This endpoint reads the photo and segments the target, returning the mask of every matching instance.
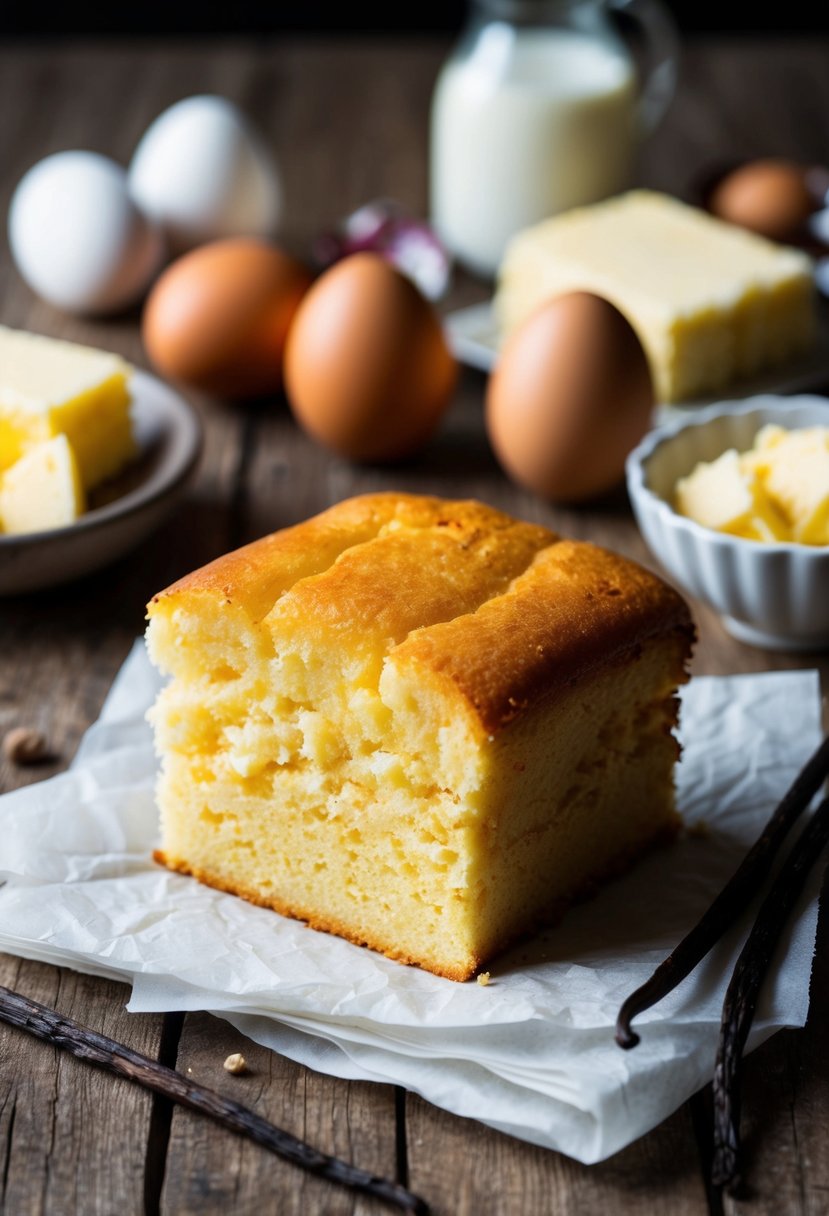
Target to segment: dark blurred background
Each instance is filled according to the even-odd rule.
[[[297,0],[293,3],[258,3],[241,0],[223,4],[175,2],[77,6],[63,3],[29,5],[0,1],[0,36],[44,37],[82,35],[187,35],[299,33],[325,35],[452,32],[461,26],[467,7],[463,0],[418,0],[412,3],[381,5],[364,0],[333,4],[328,0]],[[822,0],[779,0],[772,4],[749,4],[728,0],[671,0],[669,6],[682,30],[688,34],[727,32],[746,34],[829,32],[829,4]]]

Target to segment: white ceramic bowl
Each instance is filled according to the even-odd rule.
[[[63,528],[29,534],[0,536],[0,596],[44,589],[80,577],[120,557],[158,526],[183,490],[197,462],[202,442],[202,426],[193,408],[174,389],[145,372],[135,371],[131,379],[133,420],[139,452],[137,458],[119,477],[98,491],[98,499],[106,498],[75,522]]]
[[[726,628],[740,640],[774,649],[805,650],[829,648],[829,548],[783,543],[760,543],[718,533],[679,515],[670,504],[676,483],[701,461],[710,461],[731,447],[743,452],[751,447],[757,431],[766,423],[777,423],[789,429],[818,425],[829,426],[829,399],[803,394],[795,397],[757,396],[742,402],[723,402],[654,429],[629,456],[626,469],[628,489],[637,522],[651,551],[677,584],[721,613]]]

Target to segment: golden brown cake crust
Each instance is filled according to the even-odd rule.
[[[153,597],[148,607],[149,616],[164,602],[178,600],[193,594],[204,594],[242,604],[255,619],[261,619],[270,609],[277,598],[299,578],[326,568],[346,546],[374,536],[379,527],[390,519],[401,496],[390,493],[363,496],[349,500],[303,522],[277,531],[220,557],[183,577]]]
[[[651,638],[677,633],[681,657],[676,679],[682,680],[681,664],[688,655],[695,631],[687,605],[678,593],[636,563],[588,543],[561,540],[544,549],[505,595],[487,601],[476,613],[414,632],[394,653],[398,667],[412,662],[425,674],[450,680],[486,731],[492,734],[538,703],[552,697],[595,668],[634,657],[640,647]]]
[[[153,597],[148,607],[150,616],[164,603],[202,594],[242,605],[257,621],[266,615],[279,597],[300,579],[329,569],[342,552],[376,537],[381,528],[389,525],[421,530],[426,560],[430,534],[448,532],[462,548],[489,533],[503,533],[500,543],[506,545],[517,532],[537,536],[536,548],[556,540],[555,534],[537,525],[524,524],[498,510],[473,500],[456,501],[424,496],[390,492],[359,496],[344,501],[303,522],[278,531],[231,552],[185,576]],[[428,563],[419,568],[422,576],[428,577]]]

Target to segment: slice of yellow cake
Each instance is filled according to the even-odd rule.
[[[799,251],[781,246],[662,194],[638,190],[591,206],[575,209],[519,233],[508,246],[500,272],[495,307],[500,329],[508,335],[546,300],[571,291],[588,291],[608,299],[628,318],[640,339],[651,366],[658,401],[671,402],[692,399],[797,356],[813,345],[817,331],[811,258]]]
[[[161,861],[178,871],[452,979],[463,980],[514,939],[557,917],[573,899],[675,829],[674,790],[676,687],[683,680],[693,631],[686,605],[674,591],[632,562],[585,543],[569,542],[482,504],[381,493],[349,500],[302,524],[264,538],[184,578],[154,598],[149,607],[148,647],[155,664],[172,677],[151,713],[160,755]]]
[[[130,396],[128,387],[129,365],[115,354],[0,326],[0,471],[13,465],[31,446],[60,434],[66,435],[75,454],[83,486],[87,490],[119,472],[134,455],[136,451],[129,412]]]

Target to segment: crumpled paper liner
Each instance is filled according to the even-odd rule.
[[[492,965],[490,985],[460,984],[408,967],[162,869],[150,860],[157,833],[153,789],[156,763],[144,714],[159,686],[141,644],[137,643],[68,772],[0,798],[0,950],[133,982],[131,1011],[211,1010],[259,1042],[316,1069],[339,1076],[402,1084],[439,1106],[586,1162],[600,1161],[658,1124],[712,1076],[723,992],[749,922],[746,918],[675,992],[637,1020],[643,1043],[627,1054],[614,1045],[613,1028],[619,1005],[687,931],[734,869],[774,806],[820,740],[819,684],[815,671],[696,679],[683,691],[682,727],[683,757],[678,770],[679,804],[690,831],[570,912],[559,926],[501,957]],[[781,1027],[804,1024],[816,928],[819,875],[814,873],[786,932],[754,1022],[751,1048]]]

